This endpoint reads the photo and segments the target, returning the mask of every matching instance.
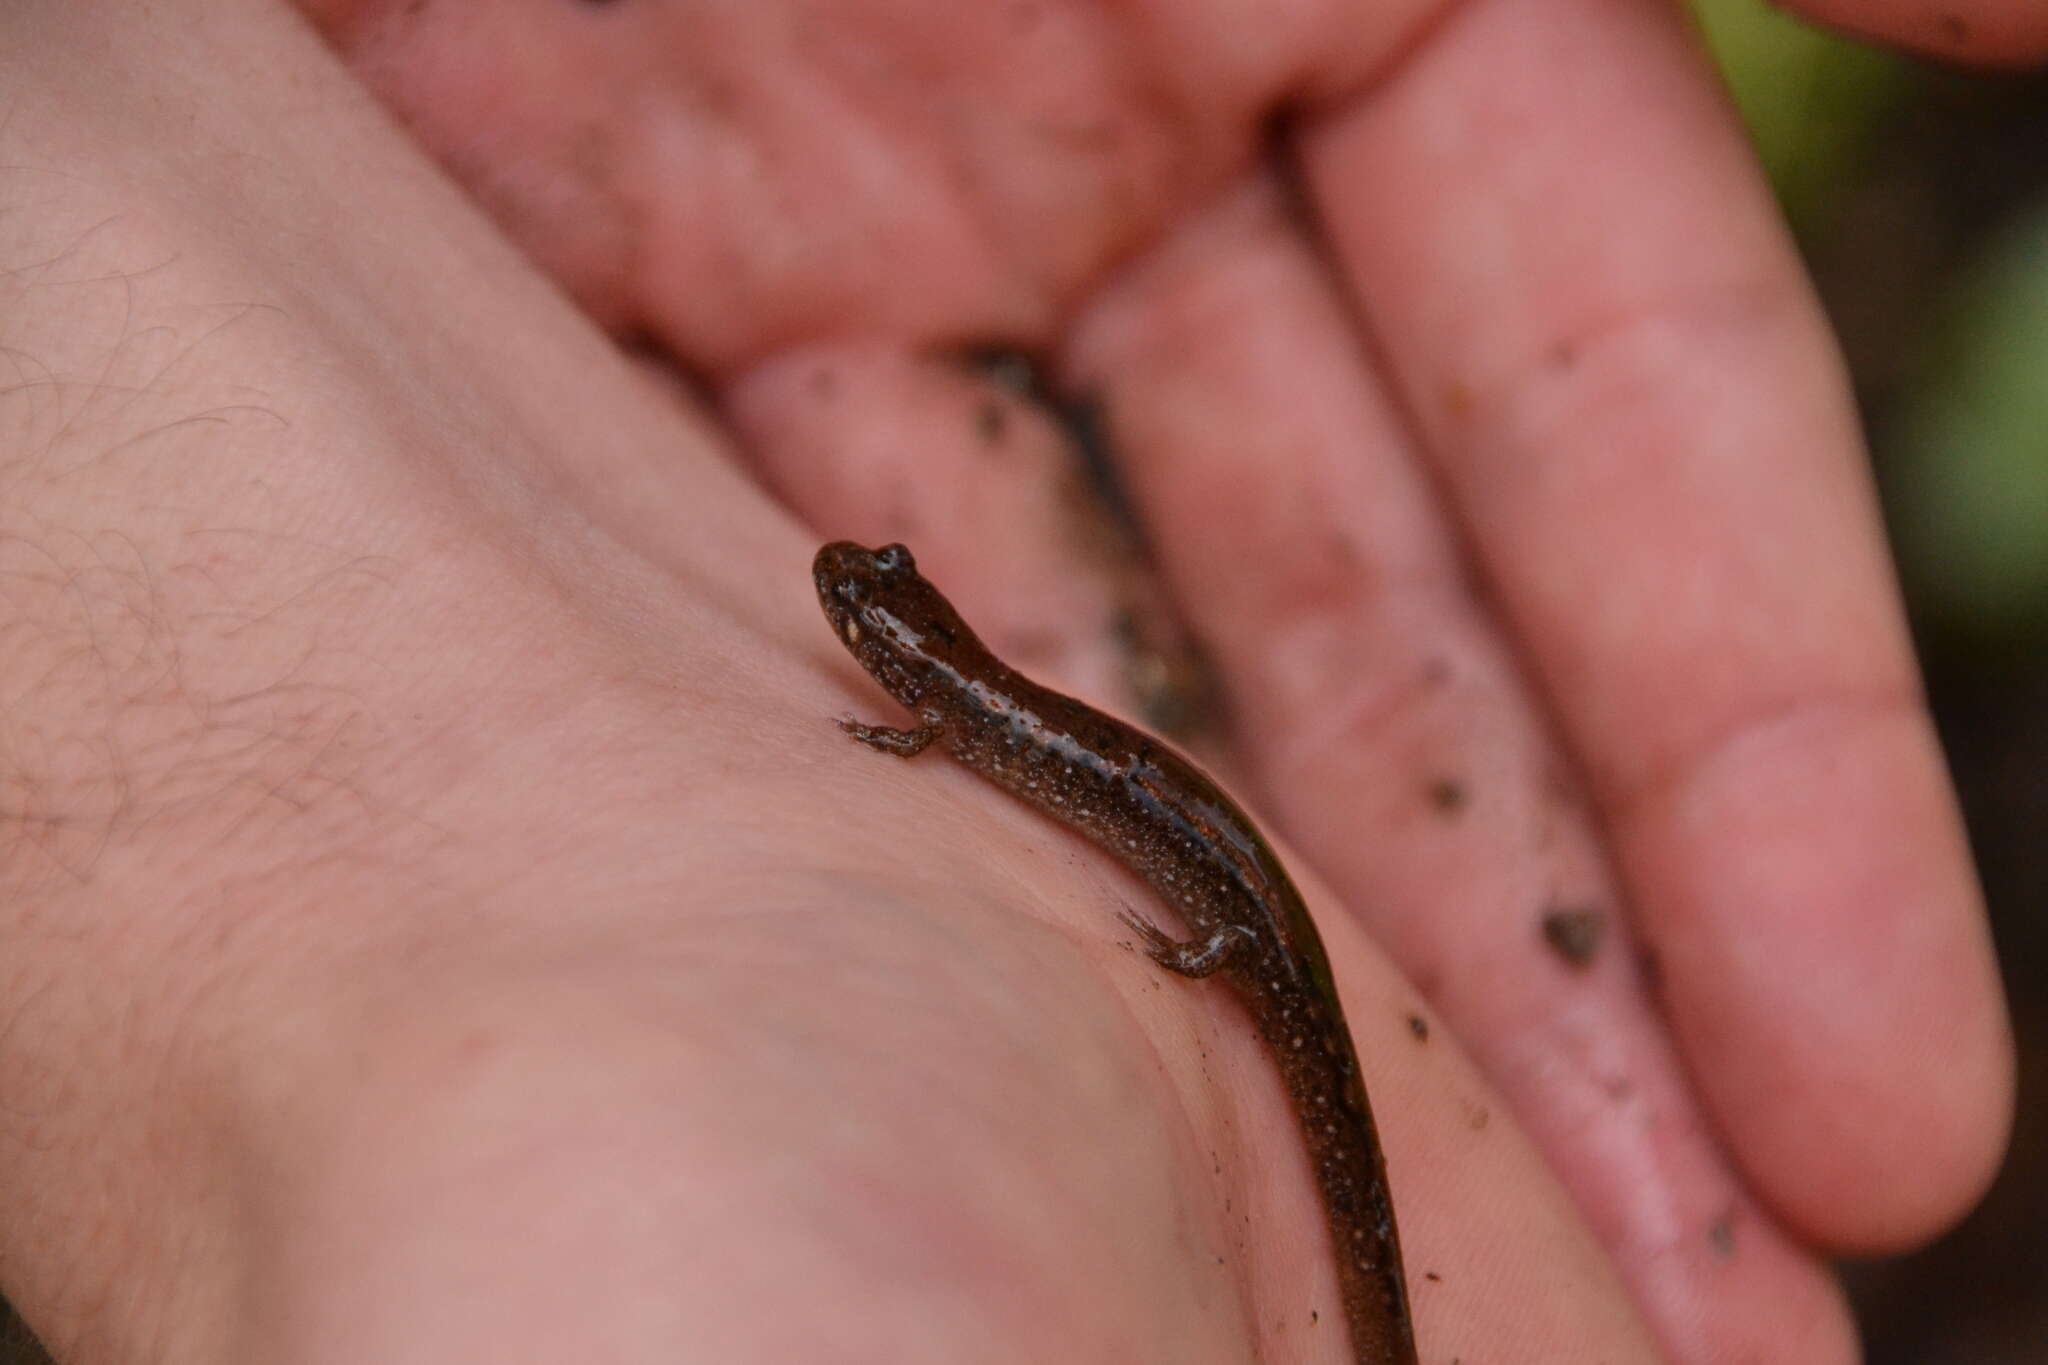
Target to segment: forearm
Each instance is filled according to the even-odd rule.
[[[607,342],[521,262],[282,8],[257,0],[1,7],[0,286],[0,480],[0,934],[0,1272],[68,1364],[499,1360],[1048,1360],[1135,1349],[1190,1362],[1243,1358],[1332,1319],[1298,1135],[1263,1065],[1210,1062],[1249,1037],[1204,996],[1161,991],[1149,965],[1119,947],[1101,865],[956,773],[877,768],[828,722],[856,694],[802,577],[808,547],[675,403],[636,383]],[[1514,1341],[1526,1360],[1645,1359],[1652,1353],[1593,1245],[1506,1119],[1442,1032],[1425,1048],[1403,1022],[1366,1057],[1391,1152],[1428,1153],[1395,1180],[1406,1236],[1445,1290],[1418,1309],[1471,1342]],[[1339,978],[1385,1027],[1421,1006],[1348,928]]]
[[[545,458],[568,445],[561,393],[582,388],[607,405],[609,427],[644,439],[665,420],[652,402],[636,409],[609,355],[404,143],[286,10],[264,3],[8,6],[0,15],[0,184],[9,207],[0,236],[0,917],[9,950],[0,977],[0,1207],[9,1290],[71,1360],[217,1361],[249,1356],[250,1332],[292,1330],[251,1311],[252,1293],[274,1309],[294,1283],[278,1209],[311,1194],[283,1154],[309,1131],[326,1069],[391,1064],[333,1036],[358,981],[405,982],[379,967],[417,948],[419,907],[472,904],[504,882],[508,849],[539,852],[531,813],[488,798],[547,760],[550,713],[569,693],[560,642],[601,627],[530,585],[575,551],[531,511]]]

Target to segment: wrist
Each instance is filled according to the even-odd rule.
[[[321,1078],[277,1079],[347,1039],[292,1039],[289,1024],[391,964],[392,925],[480,899],[539,849],[549,813],[513,810],[521,786],[565,749],[592,748],[563,714],[593,696],[592,671],[630,679],[633,661],[586,650],[604,608],[566,600],[563,544],[588,531],[566,472],[536,467],[580,423],[558,394],[586,393],[607,418],[592,443],[675,449],[672,413],[627,389],[609,354],[397,137],[288,10],[251,0],[4,8],[0,15],[0,183],[13,207],[0,229],[0,920],[10,948],[0,974],[0,1195],[6,1290],[60,1350],[83,1359],[234,1359],[249,1276],[277,1251],[247,1220],[251,1197],[282,1198],[249,1163],[276,1150],[267,1104]],[[653,523],[671,511],[643,480],[636,493]],[[652,592],[663,585],[626,562],[616,575]],[[542,513],[540,487],[562,501],[559,530]]]

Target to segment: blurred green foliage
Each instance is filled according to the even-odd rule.
[[[2048,199],[2041,199],[2029,212],[2011,221],[1954,286],[1924,372],[1908,394],[1889,450],[1895,531],[1908,577],[1940,618],[1981,636],[2036,635],[2048,630]]]
[[[1875,122],[1910,85],[1909,69],[1888,53],[1832,35],[1766,6],[1761,0],[1693,0],[1693,10],[1788,217],[1802,233],[1818,225],[1860,163],[1858,154]]]
[[[1885,410],[1871,414],[1886,476],[1887,507],[1906,582],[1924,624],[1988,645],[2048,637],[2048,199],[2035,192],[2033,211],[2008,220],[1987,239],[1968,233],[1946,271],[1926,281],[1837,280],[1836,289],[1926,291],[1934,303],[1909,318],[1924,334],[1896,338],[1920,363]],[[1828,250],[1840,207],[1860,189],[1876,138],[1916,117],[1929,88],[1908,60],[1823,32],[1753,0],[1693,0],[1693,9],[1788,217],[1809,249]],[[1865,214],[1859,230],[1902,225]],[[1923,187],[1939,183],[1911,167]],[[2020,202],[2029,202],[2025,186],[2012,186]]]

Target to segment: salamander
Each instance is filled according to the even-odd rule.
[[[840,719],[840,727],[861,744],[908,759],[937,742],[965,766],[1102,847],[1133,870],[1176,912],[1193,936],[1182,941],[1128,909],[1119,914],[1157,965],[1187,978],[1220,977],[1242,1001],[1274,1059],[1303,1134],[1325,1212],[1354,1359],[1361,1365],[1416,1365],[1413,1329],[1383,1155],[1326,953],[1298,890],[1247,815],[1203,772],[1164,743],[1073,698],[1031,682],[993,656],[899,543],[872,551],[847,541],[821,547],[812,566],[819,599],[829,622],[858,663],[918,721],[907,730]]]

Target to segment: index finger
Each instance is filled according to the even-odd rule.
[[[2027,0],[1942,0],[1937,4],[1924,0],[1787,0],[1786,8],[1798,11],[1817,22],[1874,39],[1916,49],[1930,55],[1971,62],[2022,64],[2048,58],[2048,10]]]
[[[1624,0],[1493,0],[1461,9],[1386,89],[1310,133],[1304,156],[1335,252],[1375,329],[1482,570],[1589,779],[1662,970],[1665,1005],[1703,1090],[1750,1177],[1790,1222],[1819,1243],[1861,1249],[1896,1246],[1931,1233],[1981,1190],[2003,1146],[2011,1062],[1997,977],[1943,763],[1918,688],[1846,386],[1820,313],[1732,121],[1673,15]]]

